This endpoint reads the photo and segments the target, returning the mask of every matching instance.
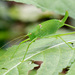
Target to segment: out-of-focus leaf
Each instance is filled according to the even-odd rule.
[[[41,8],[43,10],[52,11],[58,13],[58,14],[62,14],[62,15],[66,12],[64,11],[68,11],[70,16],[71,17],[75,19],[75,10],[74,6],[75,4],[75,0],[8,0],[10,1],[14,1],[24,3],[31,4]]]
[[[0,49],[0,58],[6,51],[7,50]]]

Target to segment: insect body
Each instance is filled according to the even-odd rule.
[[[67,13],[66,11],[65,16],[62,20],[57,20],[55,19],[46,21],[40,24],[36,27],[33,29],[35,30],[33,30],[29,33],[28,34],[29,37],[31,41],[32,40],[35,38],[40,38],[48,35],[53,34],[60,28],[65,25],[64,24],[64,23],[68,17],[68,11]]]
[[[24,55],[23,60],[23,62],[25,58],[28,51],[29,47],[37,38],[41,38],[47,36],[48,36],[55,33],[58,29],[62,27],[63,26],[68,24],[65,24],[65,22],[68,17],[68,11],[67,13],[66,11],[65,16],[62,20],[57,20],[55,19],[46,21],[38,25],[36,26],[38,27],[36,27],[30,32],[25,36],[29,36],[29,38],[25,40],[20,43],[21,44],[29,40],[31,40],[31,41],[28,46]],[[67,41],[65,41],[60,37],[61,40],[65,42],[70,48],[73,48],[67,43],[66,42]],[[12,57],[14,56],[18,49],[19,48],[17,48]],[[70,28],[71,26],[68,25]],[[74,28],[73,26],[72,28]],[[64,35],[66,35],[65,33]],[[74,33],[75,33],[75,32],[74,31]],[[19,44],[19,46],[20,46],[20,45]]]

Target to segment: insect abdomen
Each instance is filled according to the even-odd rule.
[[[34,30],[34,32],[33,30],[30,36],[29,34],[29,36],[31,40],[37,37],[37,38],[41,38],[41,37],[49,35],[55,33],[58,29],[60,24],[59,20],[55,20],[57,19],[53,20],[49,20],[42,23],[37,26]]]
[[[36,35],[39,37],[41,37],[49,35],[54,33],[58,30],[59,26],[59,21],[57,20],[49,20],[40,24],[42,25],[41,28],[39,30],[40,32]]]

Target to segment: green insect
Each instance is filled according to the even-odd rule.
[[[65,41],[59,36],[71,34],[75,33],[75,32],[68,33],[60,35],[57,35],[53,34],[57,32],[56,31],[60,28],[65,25],[70,27],[75,28],[75,27],[73,27],[69,25],[65,24],[65,20],[66,21],[68,17],[68,13],[66,10],[65,17],[61,20],[57,20],[55,19],[46,21],[38,25],[30,32],[25,36],[29,36],[29,38],[21,42],[17,48],[12,56],[13,59],[13,57],[17,51],[20,45],[25,42],[29,40],[31,41],[28,46],[24,55],[23,60],[23,62],[25,58],[27,53],[30,46],[37,38],[41,38],[45,37],[49,36],[47,37],[55,36],[60,37],[61,41],[62,39],[72,50],[72,47],[67,43],[65,42],[67,41]]]

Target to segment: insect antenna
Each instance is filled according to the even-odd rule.
[[[26,36],[24,35],[19,37],[18,37],[8,42],[1,47],[0,48],[1,49],[5,47],[5,46],[18,39],[20,39],[19,42],[21,39],[19,38],[23,38],[22,39]],[[17,40],[16,44],[18,42]]]

